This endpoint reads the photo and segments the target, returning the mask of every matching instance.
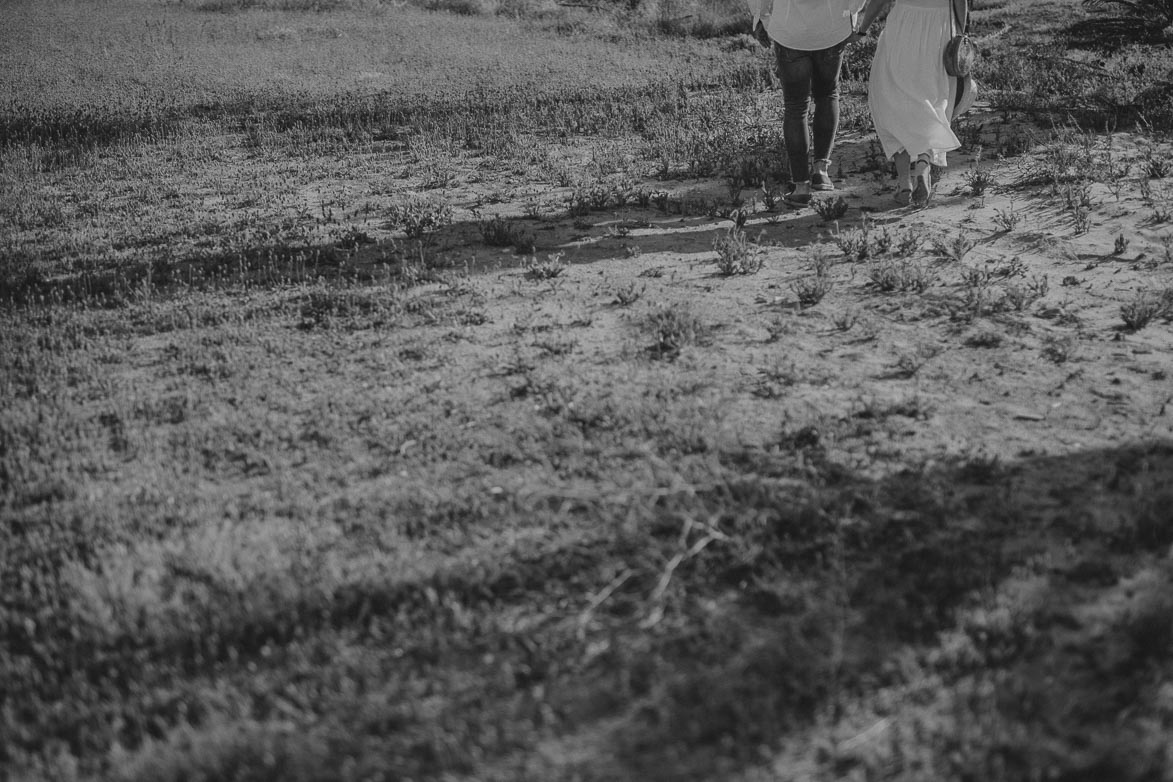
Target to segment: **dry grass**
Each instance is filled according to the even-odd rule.
[[[991,109],[970,119],[971,175],[947,174],[933,210],[899,213],[869,151],[858,52],[848,66],[838,226],[809,211],[768,211],[749,196],[780,185],[778,106],[758,52],[723,31],[720,5],[640,3],[578,8],[500,0],[427,9],[378,2],[107,2],[100,13],[67,3],[12,3],[0,41],[0,694],[0,776],[33,780],[435,780],[1098,779],[1142,782],[1169,778],[1173,446],[1165,362],[1170,342],[1169,181],[1152,176],[1173,153],[1159,112],[1141,115],[1130,67],[1169,67],[1159,50],[1135,47],[1104,55],[1101,74],[1054,85],[1031,41],[1069,26],[1072,3],[977,2]],[[1087,125],[1052,129],[1046,118],[1060,112]],[[1109,114],[1128,132],[1102,133]]]

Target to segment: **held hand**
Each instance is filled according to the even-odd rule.
[[[766,48],[770,48],[772,46],[772,42],[767,32],[763,23],[759,20],[756,24],[753,31],[753,35],[760,45]]]

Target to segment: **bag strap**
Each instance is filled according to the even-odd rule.
[[[969,12],[969,0],[951,0],[951,4],[955,21],[957,25],[959,35],[964,35],[968,32]],[[963,95],[965,87],[965,77],[957,77],[954,93],[953,111],[955,111]],[[955,115],[950,117],[951,123],[956,117]]]
[[[958,29],[958,34],[965,34],[968,32],[969,14],[969,0],[952,0],[951,4],[954,16]]]

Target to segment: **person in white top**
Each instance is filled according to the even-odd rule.
[[[792,207],[810,203],[812,190],[827,191],[835,189],[829,173],[830,158],[839,124],[839,78],[844,49],[853,36],[853,22],[862,0],[748,0],[754,19],[754,31],[761,43],[772,46],[783,95],[783,134],[793,187],[783,198]],[[813,118],[809,120],[813,100]]]
[[[973,102],[976,86],[972,79],[959,79],[946,75],[942,53],[957,27],[951,0],[867,0],[860,14],[857,35],[865,35],[870,25],[891,9],[879,39],[869,78],[869,105],[876,131],[886,156],[894,161],[897,173],[897,203],[926,206],[933,194],[931,166],[946,167],[948,153],[961,145],[951,126],[951,120]]]

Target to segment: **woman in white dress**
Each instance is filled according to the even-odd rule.
[[[902,204],[926,205],[932,194],[931,166],[947,166],[947,153],[961,145],[951,126],[959,96],[958,80],[945,74],[943,55],[945,46],[955,33],[955,18],[951,0],[867,0],[861,12],[856,36],[864,36],[872,23],[891,8],[884,31],[880,35],[870,73],[869,104],[875,128],[886,156],[895,161],[897,172],[897,201]],[[963,100],[972,101],[973,81],[968,80],[964,87],[971,91]]]

